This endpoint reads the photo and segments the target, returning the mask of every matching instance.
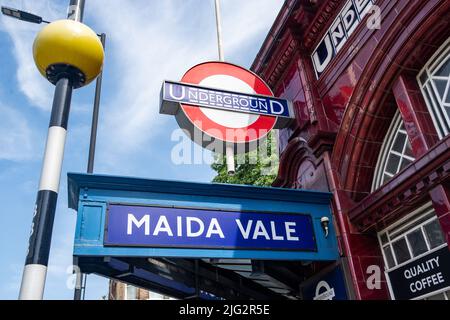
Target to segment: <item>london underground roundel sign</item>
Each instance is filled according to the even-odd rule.
[[[162,90],[161,113],[171,114],[175,115],[180,127],[188,131],[194,141],[206,147],[213,141],[228,143],[237,145],[242,144],[249,145],[265,137],[272,129],[282,127],[293,117],[292,107],[289,101],[282,99],[274,98],[271,90],[257,75],[243,68],[233,64],[222,62],[206,62],[195,66],[186,72],[180,82],[165,81]],[[201,137],[201,142],[197,137]]]

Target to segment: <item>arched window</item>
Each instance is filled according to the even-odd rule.
[[[431,202],[418,208],[385,229],[378,233],[381,250],[383,254],[385,270],[388,274],[395,269],[407,265],[420,265],[420,261],[433,252],[447,247],[447,242]],[[419,299],[440,300],[450,300],[450,290],[445,288],[433,290],[424,291]],[[391,283],[390,277],[386,277],[389,284],[396,286]],[[415,292],[420,296],[420,289]],[[412,284],[416,279],[410,283]]]
[[[441,139],[445,136],[450,133],[450,37],[438,50],[419,73],[417,78],[428,108],[439,136]]]
[[[372,185],[372,191],[377,189],[391,179],[396,174],[415,160],[412,152],[411,145],[407,136],[402,119],[398,110],[394,117],[383,142],[382,146],[375,169],[374,179]]]

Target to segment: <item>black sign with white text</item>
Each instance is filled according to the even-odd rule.
[[[393,294],[396,300],[407,300],[417,298],[436,291],[450,286],[450,252],[447,246],[442,248],[403,266],[387,273],[389,278]]]

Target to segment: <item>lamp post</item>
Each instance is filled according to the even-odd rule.
[[[93,173],[97,131],[99,111],[102,80],[102,73],[100,73],[97,78],[96,83],[93,111],[91,130],[88,161],[87,168],[87,173]],[[6,16],[27,22],[39,24],[44,23],[50,24],[50,22],[37,15],[14,8],[1,6],[1,12]],[[81,300],[82,296],[82,292],[84,293],[87,275],[77,272],[76,275],[76,283],[74,293],[74,300]],[[84,2],[69,8],[69,15],[77,17],[82,17]],[[106,34],[102,33],[103,34],[98,34],[103,48],[105,48]],[[78,13],[76,11],[79,6]],[[75,10],[75,13],[72,11]]]
[[[39,16],[34,14],[13,8],[6,7],[2,6],[1,9],[2,13],[7,16],[24,21],[32,23],[40,24],[41,23],[51,23],[47,21],[42,19],[43,18]]]
[[[101,70],[103,63],[104,54],[102,45],[96,34],[86,26],[81,23],[85,0],[70,0],[68,19],[54,22],[43,28],[37,36],[33,46],[33,53],[35,62],[42,75],[55,85],[55,91],[38,192],[34,210],[28,249],[19,296],[21,300],[35,300],[43,298],[52,233],[58,194],[72,93],[73,89],[86,85],[97,77]]]

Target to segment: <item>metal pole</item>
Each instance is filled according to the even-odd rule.
[[[85,298],[85,290],[87,279],[87,274],[81,273],[82,272],[77,272],[76,275],[76,281],[74,293],[74,300],[84,300]]]
[[[225,61],[224,57],[222,37],[221,16],[220,0],[215,0],[215,11],[216,21],[217,39],[218,45],[219,61]],[[234,149],[234,145],[231,143],[227,143],[225,149],[226,147],[225,153],[225,157],[227,165],[227,171],[229,175],[233,175],[235,172]]]
[[[89,154],[88,162],[87,173],[93,173],[96,143],[97,132],[99,112],[100,101],[102,81],[102,73],[100,73],[96,81],[95,95],[93,113],[91,131],[90,141]],[[102,33],[100,36],[100,38],[103,48],[105,48],[106,34]]]
[[[235,166],[234,155],[235,157],[234,150],[234,145],[231,143],[227,143],[226,146],[226,155],[227,171],[229,175],[234,175],[235,173]]]
[[[85,280],[84,278],[84,274],[80,272],[79,273],[77,269],[76,276],[76,280],[74,292],[74,300],[81,300],[82,295],[83,281]]]
[[[87,278],[87,274],[83,274],[85,275],[84,279],[83,288],[82,286],[82,291],[83,295],[82,300],[85,300],[86,288]]]
[[[33,219],[29,241],[29,245],[23,274],[19,297],[20,300],[39,300],[43,298],[51,241],[53,225],[55,215],[65,144],[70,106],[73,87],[70,79],[66,78],[60,78],[56,84],[51,115],[46,144],[44,157],[36,203],[34,208]],[[71,0],[68,14],[68,18],[79,21],[82,20],[84,5],[84,0]]]
[[[101,91],[102,81],[102,74],[101,72],[97,78],[96,83],[94,103],[92,120],[90,140],[89,153],[87,169],[87,173],[93,173],[94,165],[95,153],[98,122],[100,102]],[[85,293],[85,289],[87,278],[87,274],[76,272],[76,283],[74,293],[74,300],[79,300],[84,299]],[[106,34],[102,33],[100,36],[100,38],[103,48],[105,48]]]
[[[216,25],[217,35],[218,45],[219,61],[224,61],[223,45],[222,40],[222,36],[221,19],[221,15],[220,0],[215,0],[215,7]]]
[[[71,20],[82,22],[83,21],[83,17],[85,4],[85,0],[70,0],[70,2],[68,10],[68,14],[67,18]]]

